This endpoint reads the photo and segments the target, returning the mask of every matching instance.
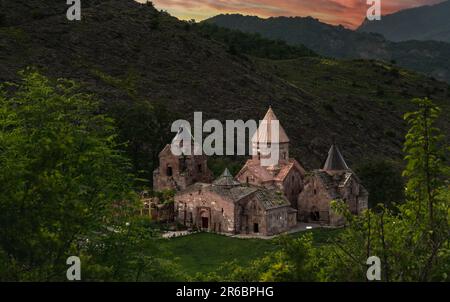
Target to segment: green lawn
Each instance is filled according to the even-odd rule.
[[[172,258],[179,258],[179,261],[185,273],[192,276],[198,272],[205,273],[217,270],[223,263],[235,260],[240,265],[245,265],[257,258],[262,257],[265,253],[273,251],[278,248],[274,240],[252,239],[245,239],[233,238],[221,235],[206,233],[198,233],[188,236],[169,239],[161,239],[160,246],[169,253],[168,257]],[[327,238],[335,235],[341,230],[323,229],[317,229],[311,231],[314,235],[314,242],[318,245],[326,243]],[[291,235],[295,237],[302,236],[305,232]]]

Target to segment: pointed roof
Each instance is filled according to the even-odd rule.
[[[216,179],[213,183],[214,186],[221,186],[230,187],[239,186],[240,184],[239,182],[235,181],[227,167],[220,177]]]
[[[257,143],[255,142],[266,143],[278,143],[273,141],[272,140],[272,121],[279,121],[272,108],[270,107],[262,121],[257,131],[252,138],[252,142]],[[279,122],[279,143],[289,143],[290,141],[285,131]]]
[[[323,167],[323,170],[327,171],[331,171],[348,170],[349,168],[344,159],[337,145],[333,144],[330,149],[328,153],[328,156]]]

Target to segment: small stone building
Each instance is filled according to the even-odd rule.
[[[173,154],[171,150],[171,145],[177,143],[180,148],[183,148],[182,143],[183,131],[188,131],[182,127],[173,140],[172,144],[166,145],[159,155],[159,166],[153,173],[153,189],[156,191],[160,191],[166,189],[170,189],[178,191],[182,190],[191,185],[197,182],[210,182],[213,180],[213,176],[207,165],[207,155],[195,155],[194,150],[196,147],[190,134],[188,134],[191,139],[191,152],[185,152],[190,155],[183,154],[178,156]]]
[[[234,180],[229,171],[225,170],[224,174],[211,184],[197,183],[178,193],[175,197],[175,211],[179,222],[189,227],[218,233],[272,235],[278,234],[289,230],[297,224],[296,210],[292,208],[282,192],[244,185]]]
[[[353,214],[357,215],[368,208],[368,193],[361,183],[358,177],[348,167],[338,147],[334,143],[330,149],[327,159],[324,165],[323,169],[313,171],[306,176],[304,183],[304,188],[298,198],[298,207],[299,221],[316,222],[328,225],[337,226],[343,225],[345,222],[343,217],[333,213],[330,207],[332,200],[342,200],[348,205],[350,210]]]
[[[247,161],[235,178],[242,183],[251,185],[260,186],[270,189],[281,190],[290,202],[292,207],[296,209],[297,205],[298,194],[303,190],[303,179],[305,174],[305,170],[299,162],[289,156],[289,149],[290,141],[283,127],[279,123],[279,134],[276,142],[272,133],[272,122],[279,121],[271,107],[269,108],[258,130],[252,138],[253,157]],[[260,150],[262,144],[273,146],[278,144],[279,152],[279,160],[275,165],[269,166],[262,166],[261,163],[262,156]]]

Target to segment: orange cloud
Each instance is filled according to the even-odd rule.
[[[335,25],[341,24],[346,27],[355,28],[359,26],[364,19],[369,5],[366,4],[366,0],[152,0],[157,8],[166,10],[173,15],[181,19],[195,19],[198,21],[223,13],[238,13],[263,17],[280,16],[311,16],[317,18],[323,22]],[[385,15],[407,8],[442,2],[444,0],[382,0],[382,14]],[[137,0],[142,2],[145,0]]]

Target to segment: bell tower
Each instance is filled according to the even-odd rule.
[[[280,164],[289,163],[289,149],[290,141],[285,131],[281,125],[271,106],[267,112],[265,116],[261,122],[259,127],[252,139],[252,160],[260,162],[262,158],[267,158],[271,157],[263,154],[267,153],[262,151],[265,145],[267,148],[272,149],[278,147],[279,153],[279,161],[274,165],[267,168],[270,170],[276,171]],[[278,137],[272,133],[276,128],[278,125]]]

